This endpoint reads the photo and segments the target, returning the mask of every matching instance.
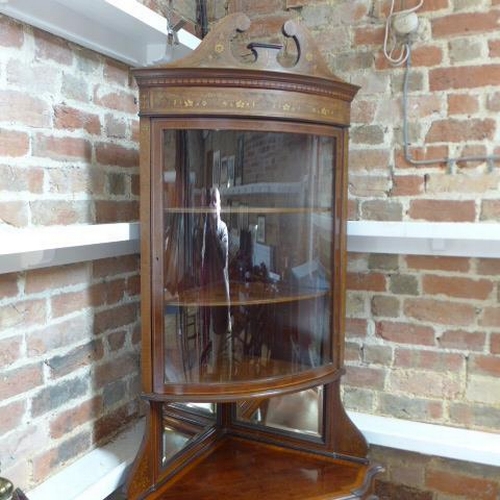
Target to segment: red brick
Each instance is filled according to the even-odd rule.
[[[480,326],[499,328],[500,326],[500,306],[492,306],[490,307],[484,307],[481,312],[481,316],[479,322]]]
[[[443,295],[460,298],[467,298],[481,300],[487,299],[493,291],[494,287],[493,282],[485,279],[477,279],[454,277],[446,277],[434,275],[427,275],[422,277],[422,289],[424,294],[435,295]]]
[[[390,162],[390,153],[388,150],[372,149],[365,149],[363,150],[351,150],[349,156],[349,169],[352,171],[360,171],[365,170],[369,171],[375,169],[383,170],[385,171]]]
[[[386,278],[383,274],[370,272],[372,273],[347,273],[347,288],[350,290],[383,291],[387,290],[386,289]]]
[[[488,42],[489,52],[489,57],[492,58],[496,58],[500,57],[500,40],[491,40]]]
[[[373,389],[380,390],[384,388],[385,376],[385,371],[380,368],[353,366],[346,366],[346,373],[343,379],[343,384],[350,386],[361,387],[365,389]]]
[[[26,343],[28,355],[34,357],[45,354],[51,351],[74,344],[79,344],[91,335],[90,329],[91,321],[88,317],[82,314],[60,322],[50,324],[46,327],[26,334]]]
[[[470,270],[470,262],[468,258],[454,257],[426,256],[424,255],[408,255],[405,257],[407,266],[409,269],[424,270],[435,270],[462,273],[468,273]]]
[[[435,145],[426,145],[425,147],[409,148],[409,154],[410,158],[417,161],[430,160],[436,161],[436,166],[444,168],[446,167],[446,163],[443,159],[447,158],[449,154],[449,148],[445,145],[433,146]],[[396,150],[395,158],[396,168],[415,168],[405,157],[403,148],[398,150]]]
[[[106,360],[95,368],[95,384],[96,388],[102,387],[114,381],[118,380],[138,371],[139,365],[139,358],[131,353],[125,353],[112,359]]]
[[[48,59],[64,65],[71,65],[73,62],[73,54],[70,48],[68,41],[53,35],[45,31],[34,29],[35,51],[36,58],[44,60]]]
[[[91,134],[100,134],[101,130],[101,125],[99,116],[95,114],[85,112],[69,106],[63,105],[54,106],[54,126],[61,129],[72,130],[82,129]]]
[[[55,295],[51,300],[52,308],[52,316],[55,318],[67,315],[91,307],[95,308],[104,305],[112,305],[117,303],[123,298],[125,291],[125,279],[117,279],[103,283],[94,284],[84,290],[74,292],[72,291]]]
[[[93,166],[86,165],[80,168],[74,167],[64,168],[52,168],[47,171],[45,176],[47,180],[48,192],[60,194],[66,193],[72,197],[76,193],[83,193],[87,195],[102,195],[105,193],[106,181],[106,173],[100,168]]]
[[[78,284],[86,283],[90,276],[90,267],[88,263],[83,263],[71,264],[62,266],[43,268],[30,271],[26,273],[25,289],[26,293],[35,293],[47,290],[61,288]]]
[[[479,102],[478,97],[473,95],[467,94],[449,94],[447,100],[448,98],[448,115],[460,115],[465,114],[469,115],[478,112],[479,108]]]
[[[429,71],[429,87],[431,91],[440,91],[452,89],[456,89],[477,88],[487,86],[496,86],[500,78],[500,65],[490,64],[486,64],[479,66],[457,67],[439,68],[433,69]]]
[[[44,383],[43,374],[43,367],[41,363],[24,366],[11,370],[3,370],[0,376],[0,400],[6,400],[12,397],[20,395],[42,385]]]
[[[438,344],[444,348],[451,349],[457,349],[465,351],[483,351],[486,339],[486,334],[483,332],[462,330],[445,330],[438,338]]]
[[[38,325],[43,325],[45,324],[47,312],[46,307],[46,301],[42,299],[40,300],[31,300],[17,301],[12,304],[6,304],[0,307],[0,331],[5,329],[14,328],[25,328]]]
[[[0,213],[0,223],[2,222],[15,227],[24,227],[28,225],[29,217],[29,209],[28,202],[20,201],[6,201],[2,203],[2,207]]]
[[[387,341],[407,344],[420,345],[435,345],[435,333],[433,328],[431,327],[398,321],[377,321],[375,325],[376,335]]]
[[[118,328],[128,324],[134,323],[139,318],[138,309],[138,304],[135,302],[132,303],[119,305],[111,308],[96,312],[94,317],[95,319],[94,323],[95,333],[101,333],[108,330]]]
[[[19,292],[18,281],[18,273],[7,273],[5,274],[0,274],[0,299],[3,299],[17,296]]]
[[[476,354],[470,357],[469,372],[479,374],[490,376],[500,377],[500,357],[491,355],[478,355]]]
[[[423,369],[431,371],[451,371],[458,372],[464,368],[465,360],[464,355],[456,353],[447,353],[424,350],[419,350],[396,348],[394,360],[394,366]]]
[[[17,167],[0,165],[0,190],[17,192],[26,191],[33,193],[39,193],[43,192],[44,172],[42,168],[34,167]]]
[[[497,31],[500,17],[500,13],[491,10],[488,12],[472,12],[462,13],[439,17],[434,18],[431,22],[432,30],[432,34],[434,38],[448,37],[460,35],[467,35],[477,33],[482,34],[491,31]]]
[[[92,265],[93,267],[93,278],[103,278],[109,276],[136,273],[139,268],[139,258],[135,255],[130,255],[128,256],[114,257],[93,261]]]
[[[459,498],[468,498],[476,500],[497,500],[500,491],[498,483],[488,479],[460,474],[454,471],[449,471],[428,469],[426,473],[425,483],[427,487],[437,492],[443,493],[451,495],[455,495]]]
[[[500,259],[477,259],[477,274],[482,275],[490,275],[495,277],[500,275]]]
[[[26,411],[26,401],[17,401],[1,406],[0,410],[2,417],[0,420],[0,435],[3,435],[12,430],[20,426],[25,415]]]
[[[0,156],[17,157],[25,156],[29,151],[29,137],[27,133],[19,131],[13,131],[4,129],[0,129]]]
[[[136,102],[135,96],[129,93],[122,91],[110,92],[106,92],[106,90],[102,90],[99,85],[94,92],[94,103],[99,106],[112,109],[119,111],[135,114],[138,112],[138,105]]]
[[[404,313],[409,317],[424,322],[435,323],[442,325],[467,326],[474,323],[476,314],[476,308],[468,303],[444,301],[442,300],[422,298],[411,298],[404,301]]]
[[[450,5],[450,0],[425,0],[421,8],[422,9],[417,12],[430,12],[440,10],[448,9]]]
[[[474,200],[467,201],[428,199],[415,199],[410,201],[410,208],[408,212],[411,219],[416,220],[423,220],[439,222],[474,222],[476,214],[475,211],[476,209]]]
[[[425,189],[425,179],[424,175],[393,175],[393,186],[391,192],[391,196],[415,196],[419,195],[423,193]]]
[[[102,223],[124,222],[137,221],[139,218],[139,205],[138,201],[98,201],[95,203],[96,209],[95,211],[96,215],[96,223]]]
[[[496,122],[492,119],[473,119],[465,120],[447,119],[445,120],[438,120],[433,122],[429,131],[426,136],[425,141],[430,143],[437,142],[464,142],[466,141],[492,139],[495,133],[496,127]]]
[[[385,28],[380,26],[364,26],[360,27],[354,27],[354,42],[357,48],[361,45],[374,45],[381,46],[384,40]]]
[[[24,33],[23,28],[21,24],[13,21],[13,19],[6,16],[0,16],[0,32],[2,35],[0,38],[0,45],[4,47],[8,47],[19,48],[23,46],[24,40]]]
[[[412,117],[414,119],[429,117],[442,114],[442,109],[444,106],[444,101],[441,95],[436,94],[432,95],[419,95],[418,98],[409,97],[408,104],[411,111]]]
[[[490,343],[490,350],[491,354],[496,354],[496,355],[500,354],[500,333],[493,333],[491,334]]]
[[[20,358],[22,353],[21,349],[23,344],[23,339],[21,335],[13,335],[13,336],[4,338],[0,338],[0,365],[4,369],[11,365]]]
[[[87,200],[75,201],[43,200],[38,200],[30,203],[32,215],[31,222],[35,225],[45,226],[48,225],[64,225],[93,222],[92,206],[92,202]]]
[[[51,108],[46,102],[39,98],[17,90],[2,90],[0,93],[0,115],[3,121],[7,122],[11,121],[21,125],[25,125],[29,127],[51,127]]]
[[[102,397],[96,395],[95,397],[67,410],[58,413],[54,419],[50,423],[50,434],[53,439],[58,439],[71,432],[79,426],[88,422],[95,420],[102,412]]]
[[[47,366],[50,368],[50,377],[53,379],[57,379],[76,371],[83,367],[92,365],[103,358],[104,354],[104,347],[101,339],[95,339],[85,344],[74,347],[74,348],[62,355],[56,355],[46,361]]]
[[[126,294],[128,297],[132,297],[140,295],[140,283],[141,285],[140,276],[138,275],[127,277],[125,291],[126,289]]]
[[[403,205],[398,201],[394,201],[390,199],[376,199],[372,200],[364,201],[361,206],[361,211],[362,219],[369,220],[392,221],[400,221],[403,217]]]
[[[453,399],[457,398],[463,390],[460,379],[455,372],[438,372],[408,368],[409,369],[398,368],[390,372],[388,388],[389,393],[404,393],[406,397],[418,396],[426,398]]]
[[[102,143],[96,145],[96,161],[102,165],[108,165],[132,168],[137,168],[139,165],[139,151],[135,148],[130,148],[110,143]]]
[[[127,86],[129,82],[130,77],[129,66],[117,61],[110,59],[106,59],[103,72],[105,78],[107,82],[114,83],[123,86]]]
[[[345,327],[346,336],[349,338],[358,337],[366,337],[367,333],[368,323],[366,319],[350,318],[346,318]]]
[[[347,362],[360,362],[362,361],[361,354],[361,348],[359,344],[351,342],[346,342],[345,347],[344,356],[344,360]]]
[[[90,142],[85,139],[73,137],[62,137],[48,136],[41,134],[35,135],[33,151],[34,156],[48,157],[53,159],[66,161],[79,159],[90,163],[92,150]]]
[[[416,66],[427,67],[437,66],[441,64],[443,60],[443,52],[441,46],[427,46],[417,45],[412,51],[411,56],[411,60],[412,66]]]

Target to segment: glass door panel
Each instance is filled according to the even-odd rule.
[[[331,317],[331,254],[333,173],[335,153],[335,137],[304,134],[251,131],[183,130],[164,129],[163,133],[164,317],[165,383],[228,383],[294,375],[333,362],[330,339]]]

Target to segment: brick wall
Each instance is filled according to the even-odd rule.
[[[0,464],[0,472],[26,491],[112,436],[137,417],[141,410],[137,398],[139,390],[139,294],[138,255],[0,275]],[[138,130],[136,89],[126,66],[41,31],[1,16],[0,21],[0,223],[20,227],[133,221],[138,219]]]
[[[348,271],[347,374],[344,380],[344,400],[348,409],[386,416],[500,433],[500,260],[376,254],[350,254]],[[226,3],[229,12],[245,11],[255,22],[252,35],[283,40],[278,28],[289,17],[298,18],[309,27],[334,74],[362,87],[353,104],[349,172],[349,219],[354,220],[457,222],[500,222],[500,172],[498,162],[493,168],[484,161],[437,162],[431,165],[415,166],[405,160],[402,144],[402,91],[405,68],[389,66],[382,53],[385,22],[391,2],[387,0],[231,0]],[[419,11],[420,26],[414,43],[409,81],[409,134],[411,156],[418,160],[475,155],[499,154],[500,120],[500,58],[500,0],[427,0]],[[382,499],[497,499],[500,487],[498,469],[377,448],[371,453],[389,469],[378,488]],[[222,17],[220,2],[210,2],[213,18]],[[407,6],[417,5],[417,0],[405,2]]]
[[[0,276],[0,413],[0,471],[26,490],[112,435],[138,415],[138,258],[128,257]],[[499,432],[500,314],[498,280],[499,260],[352,254],[349,265],[347,373],[344,384],[346,406],[351,409],[421,421]],[[125,66],[40,31],[0,17],[0,223],[18,226],[128,221],[137,219],[138,174],[136,89]],[[237,9],[267,22],[253,31],[263,37],[278,32],[284,18],[299,17],[311,30],[334,73],[362,87],[353,105],[350,152],[350,219],[499,222],[500,212],[498,166],[491,170],[483,161],[415,167],[404,160],[401,144],[402,113],[401,103],[404,69],[390,67],[382,57],[383,30],[388,0],[230,0],[208,2],[211,21]],[[427,0],[419,13],[421,25],[414,48],[410,81],[410,135],[413,157],[420,159],[466,154],[498,153],[500,34],[497,23],[500,12],[500,0]],[[375,447],[371,453],[389,469],[379,486],[382,499],[498,498],[498,469],[399,452]],[[146,5],[162,11],[165,1],[143,0]],[[182,1],[189,19],[194,11]],[[459,480],[468,489],[456,491]]]

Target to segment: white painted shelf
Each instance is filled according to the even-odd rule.
[[[436,222],[395,222],[373,221],[349,221],[347,228],[348,238],[347,247],[348,251],[356,252],[398,254],[405,255],[426,255],[467,257],[500,258],[500,224],[494,223],[458,223]]]
[[[0,225],[0,273],[7,273],[116,256],[139,253],[140,249],[140,236],[139,223],[129,223],[25,228],[19,229]],[[347,227],[348,240],[347,247],[350,252],[470,257],[500,258],[500,225],[483,223],[437,223],[350,221]]]
[[[18,229],[7,226],[0,226],[0,240],[2,244],[0,250],[0,273],[8,273],[44,267],[57,266],[72,263],[139,253],[139,223],[116,223],[114,224],[83,225],[38,227]]]
[[[135,0],[0,0],[0,13],[4,14],[59,36],[83,46],[116,59],[132,66],[145,66],[163,57],[165,53],[167,30],[167,23],[165,18]],[[200,40],[185,30],[181,28],[178,33],[179,43],[174,50],[173,59],[178,59],[188,54],[199,44]]]

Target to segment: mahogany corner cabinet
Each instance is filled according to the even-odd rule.
[[[191,55],[179,61],[133,70],[140,90],[140,129],[142,348],[142,389],[148,408],[145,436],[125,486],[128,500],[179,500],[262,499],[279,500],[374,499],[373,478],[381,468],[368,462],[366,441],[348,417],[341,402],[339,384],[343,373],[345,304],[347,144],[351,102],[358,88],[332,75],[306,29],[292,20],[284,23],[281,44],[248,41],[250,19],[241,13],[224,17]]]

